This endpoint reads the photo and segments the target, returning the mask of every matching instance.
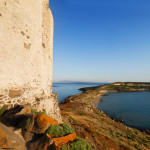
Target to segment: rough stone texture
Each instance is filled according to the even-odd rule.
[[[0,123],[0,150],[1,148],[3,149],[7,149],[22,150],[26,150],[25,142],[22,137],[18,135],[11,129]]]
[[[54,119],[50,117],[45,114],[33,114],[31,113],[31,109],[29,105],[23,106],[19,106],[19,105],[15,107],[8,110],[5,110],[4,114],[0,116],[0,149],[8,149],[25,150],[23,149],[32,150],[56,150],[60,149],[61,146],[74,142],[76,138],[76,133],[71,133],[73,132],[68,130],[71,130],[66,125],[66,127],[61,124],[58,124]],[[51,125],[55,125],[63,127],[65,135],[64,137],[62,133],[62,135],[52,134],[48,131],[47,130]],[[53,132],[54,130],[49,129]],[[59,132],[58,130],[54,132]]]
[[[29,118],[33,118],[31,117],[34,115],[30,114],[31,110],[32,109],[28,107],[30,106],[19,106],[19,105],[15,107],[10,109],[11,110],[6,110],[2,116],[0,118],[0,122],[1,122],[6,125],[8,126],[12,126],[18,128],[25,128],[26,124],[26,120]]]
[[[30,141],[26,144],[28,150],[59,150],[57,149],[56,148],[55,143],[53,141],[51,137],[47,134],[46,134],[44,135],[43,135],[40,137]]]
[[[39,134],[44,133],[45,133],[45,132],[50,126],[51,125],[58,125],[58,123],[52,118],[51,118],[48,116],[44,114],[40,114],[42,115],[35,115],[35,119],[33,129],[32,127],[32,132]]]
[[[23,107],[21,111],[15,114],[16,115],[22,115],[31,114],[31,107],[28,105],[27,105]]]
[[[9,108],[17,104],[26,104],[30,103],[32,107],[39,111],[45,109],[48,114],[59,122],[61,122],[61,118],[58,106],[58,102],[57,97],[52,92],[52,76],[53,54],[53,19],[52,14],[49,8],[48,0],[1,0],[0,3],[0,67],[0,107],[4,106]]]

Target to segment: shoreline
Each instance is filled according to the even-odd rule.
[[[103,94],[99,95],[99,97],[95,99],[97,101],[93,101],[93,104],[92,104],[94,108],[105,114],[106,116],[117,122],[119,122],[128,127],[136,129],[142,131],[140,132],[145,132],[150,135],[150,129],[146,129],[138,127],[132,126],[130,126],[124,123],[124,120],[121,120],[114,117],[110,115],[104,111],[103,110],[99,110],[97,107],[99,103],[106,102],[100,98],[107,96],[110,92],[110,94],[113,93],[120,93],[122,92],[114,91],[105,91]],[[135,92],[150,92],[149,90],[147,90],[141,89],[143,90],[129,91],[125,91],[122,93],[128,92],[132,92],[130,93]],[[105,86],[105,85],[101,85],[103,86],[99,86],[101,87]],[[78,90],[83,89],[85,89],[83,88],[81,88]],[[106,87],[108,85],[110,84],[106,84]],[[84,91],[81,90],[83,93]],[[85,88],[86,89],[86,86]]]
[[[107,86],[117,84],[115,83],[109,83],[111,84],[99,85],[101,86],[86,87],[78,89],[78,90],[82,91],[82,93],[75,95],[69,96],[59,104],[64,104],[69,102],[78,101],[76,97],[78,97],[80,101],[80,95],[86,95],[87,97],[91,94],[96,90],[100,91],[99,92],[99,93],[94,95],[91,97],[92,101],[88,102],[86,101],[87,104],[89,104],[97,110],[103,113],[108,117],[117,122],[119,122],[126,126],[130,128],[132,128],[142,131],[140,132],[145,132],[149,134],[150,134],[150,130],[148,129],[144,129],[136,127],[126,125],[123,120],[120,120],[108,114],[102,110],[97,109],[98,104],[102,101],[104,102],[101,98],[105,96],[109,93],[116,93],[121,91],[118,91],[114,90],[110,89],[112,90],[107,90],[105,89]],[[147,90],[142,88],[142,89],[139,90],[139,89],[132,90],[132,89],[129,91],[122,91],[123,92],[137,92],[150,91],[150,90]],[[83,99],[81,102],[83,101],[84,103]],[[119,84],[121,83],[116,83]],[[139,84],[138,82],[137,84]],[[149,83],[148,84],[149,86]]]
[[[117,118],[112,116],[105,112],[105,111],[97,109],[100,110],[98,111],[103,111],[107,116],[111,118],[111,119],[121,123],[128,127],[136,129],[142,131],[140,132],[145,132],[150,135],[150,129],[141,128],[137,126],[127,125],[128,124],[124,123],[124,120],[118,119]],[[98,102],[101,103],[106,102],[104,101],[106,100],[102,100],[102,102]],[[134,91],[137,92],[143,92],[143,91]],[[111,94],[112,93],[114,93],[114,92],[107,92]],[[104,95],[99,98],[106,96]],[[145,91],[144,92],[148,92],[149,91]],[[117,93],[116,91],[115,94],[116,93]],[[101,101],[101,99],[99,100]],[[98,108],[94,108],[96,109]],[[124,93],[124,92],[123,91],[123,93]]]
[[[97,150],[102,149],[107,150],[111,149],[120,150],[124,150],[129,149],[133,150],[138,149],[149,150],[150,148],[150,134],[149,134],[145,132],[141,132],[140,130],[127,126],[115,119],[111,117],[107,114],[102,111],[99,111],[96,107],[96,103],[99,102],[101,97],[105,96],[107,93],[111,91],[116,92],[116,90],[105,90],[107,89],[109,85],[103,85],[105,86],[100,86],[95,89],[95,87],[92,91],[91,89],[86,90],[80,94],[67,97],[59,106],[60,106],[61,113],[63,122],[68,124],[69,123],[75,130],[77,135],[87,141],[91,146],[93,150]]]

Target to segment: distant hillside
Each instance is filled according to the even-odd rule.
[[[78,89],[84,92],[88,90],[94,90],[98,89],[102,87],[106,87],[104,89],[109,91],[110,92],[116,92],[114,91],[119,92],[125,92],[140,91],[149,91],[150,89],[150,82],[115,82],[117,83],[108,84],[100,86],[88,87]]]

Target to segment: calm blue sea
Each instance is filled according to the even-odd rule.
[[[93,86],[104,85],[104,83],[90,83],[86,82],[88,83],[85,82],[81,83],[83,82],[79,82],[75,83],[53,83],[53,92],[58,94],[58,102],[60,103],[67,97],[73,95],[80,94],[81,92],[82,91],[78,90],[79,88],[84,87],[89,87]]]
[[[119,120],[123,120],[123,123],[126,125],[136,128],[144,130],[149,129],[150,131],[150,92],[123,92],[119,93],[109,93],[108,95],[101,98],[105,102],[100,102],[97,109],[102,110],[110,116]]]

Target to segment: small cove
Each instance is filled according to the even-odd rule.
[[[150,130],[150,92],[143,91],[141,92],[125,92],[107,93],[109,94],[105,96],[100,99],[104,101],[98,104],[97,109],[101,110],[108,114],[109,116],[117,119],[118,120],[123,120],[123,123],[128,126],[143,130]]]

